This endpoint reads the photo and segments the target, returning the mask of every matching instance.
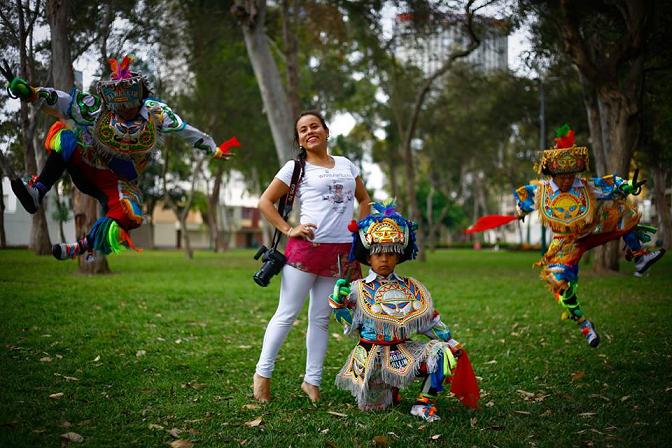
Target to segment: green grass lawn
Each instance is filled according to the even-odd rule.
[[[597,278],[585,266],[578,294],[589,317],[595,321],[603,342],[597,350],[589,348],[573,323],[558,320],[562,309],[553,301],[531,266],[538,254],[457,250],[430,253],[428,263],[411,262],[400,266],[398,273],[414,275],[427,285],[444,320],[469,351],[483,394],[479,411],[465,410],[454,397],[442,396],[438,402],[442,421],[429,425],[408,414],[418,388],[407,390],[401,405],[385,412],[359,412],[351,395],[334,387],[333,379],[354,344],[333,321],[322,389],[322,402],[312,406],[300,390],[305,356],[306,309],[282,349],[273,378],[274,401],[267,405],[254,405],[251,394],[251,381],[265,326],[276,308],[279,277],[267,288],[259,288],[250,278],[258,266],[249,250],[216,254],[201,252],[190,262],[179,252],[163,251],[125,254],[109,258],[114,275],[91,277],[77,276],[75,262],[60,262],[19,250],[0,251],[0,379],[0,447],[60,447],[60,435],[71,431],[85,437],[79,447],[165,446],[177,439],[168,432],[177,428],[180,439],[194,441],[197,448],[236,445],[272,447],[303,446],[350,447],[379,446],[501,446],[671,446],[672,436],[672,256],[665,257],[645,280],[632,277],[633,265],[623,265],[623,273]],[[260,426],[245,425],[261,417]]]

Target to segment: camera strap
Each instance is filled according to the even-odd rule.
[[[278,207],[278,212],[282,217],[286,221],[293,207],[293,204],[298,186],[298,184],[303,175],[305,167],[305,160],[301,159],[295,159],[294,167],[288,193],[280,199]],[[275,229],[271,248],[276,249],[279,243],[282,233],[277,229]]]

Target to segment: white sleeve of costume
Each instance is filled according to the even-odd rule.
[[[38,99],[44,100],[42,108],[43,111],[61,118],[66,119],[72,118],[70,115],[70,106],[73,99],[71,95],[65,92],[49,87],[38,87],[33,91],[35,91]]]
[[[166,104],[156,100],[151,99],[144,101],[148,111],[156,117],[159,130],[162,134],[168,134],[173,133],[190,144],[193,148],[201,150],[207,154],[212,155],[216,152],[217,146],[213,139],[207,134],[188,124]]]

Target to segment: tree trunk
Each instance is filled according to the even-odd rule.
[[[208,198],[208,216],[207,218],[211,244],[215,253],[225,249],[222,234],[219,230],[218,217],[219,200],[224,168],[224,164],[218,164],[214,178],[213,189]]]
[[[7,245],[4,222],[4,212],[6,207],[4,201],[3,178],[2,174],[0,174],[0,247],[4,249]]]
[[[58,218],[59,232],[60,240],[62,243],[66,243],[66,240],[64,232],[63,220],[61,214],[61,210],[63,206],[60,194],[58,190],[58,185],[54,185],[54,193],[56,197],[57,205],[58,209],[58,214],[59,220]]]
[[[670,207],[665,196],[665,192],[667,185],[667,180],[669,173],[669,166],[667,171],[660,162],[651,167],[653,179],[653,196],[658,218],[658,240],[662,242],[662,247],[666,249],[670,248],[672,244],[672,219]]]
[[[279,163],[282,167],[283,163],[292,158],[292,148],[293,128],[292,113],[276,62],[273,58],[268,42],[268,38],[264,30],[266,11],[266,0],[236,0],[231,13],[238,18],[242,28],[247,51],[260,89],[266,115],[270,125]]]
[[[600,50],[604,45],[596,33],[585,33],[580,19],[587,17],[578,8],[579,2],[560,0],[557,17],[565,52],[578,68],[584,91],[584,97],[595,155],[598,175],[613,174],[628,178],[630,161],[640,132],[639,116],[642,103],[642,94],[644,47],[650,29],[648,25],[652,2],[632,1],[614,3],[621,15],[627,30],[619,39],[618,46],[606,53]],[[613,242],[597,249],[594,266],[597,271],[618,270],[618,242]],[[601,31],[611,33],[615,31],[605,27]],[[595,10],[596,15],[600,15],[599,6]]]
[[[184,246],[185,254],[189,260],[193,260],[193,248],[192,250],[189,234],[187,227],[187,220],[189,209],[185,208],[183,211],[178,213],[178,217],[180,225],[182,238],[184,242]]]
[[[31,61],[33,56],[28,51],[27,41],[31,34],[34,22],[30,16],[30,11],[17,1],[17,12],[19,25],[18,29],[19,47],[20,75],[29,81],[33,80],[32,66]],[[30,175],[37,174],[38,169],[33,138],[35,133],[34,119],[34,115],[29,112],[33,107],[28,103],[21,100],[20,109],[20,118],[23,142],[25,149],[25,157],[24,164],[26,174]],[[46,199],[43,204],[32,217],[32,224],[29,248],[33,249],[36,255],[51,255],[51,248],[45,211]]]
[[[282,23],[283,29],[284,51],[286,62],[285,62],[287,78],[287,91],[291,113],[291,117],[297,117],[301,111],[299,92],[298,44],[298,40],[296,36],[295,18],[297,17],[297,12],[291,0],[282,0]]]
[[[54,87],[67,92],[74,86],[74,77],[67,25],[69,16],[70,4],[69,0],[47,0],[47,19],[49,23],[51,38],[52,64],[52,72]],[[77,239],[84,236],[96,221],[98,208],[96,200],[75,189],[74,195],[73,212],[75,216],[75,233]],[[110,269],[105,256],[101,253],[97,253],[94,261],[86,262],[86,255],[79,256],[79,273],[90,274],[109,273]]]

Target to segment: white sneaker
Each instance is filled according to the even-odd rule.
[[[635,267],[636,269],[635,276],[640,277],[656,262],[665,254],[665,249],[658,249],[660,250],[653,251],[643,255],[635,259]]]
[[[432,422],[440,420],[440,416],[436,413],[436,409],[433,405],[429,404],[416,404],[412,406],[410,413],[412,415],[417,416],[429,422]]]

